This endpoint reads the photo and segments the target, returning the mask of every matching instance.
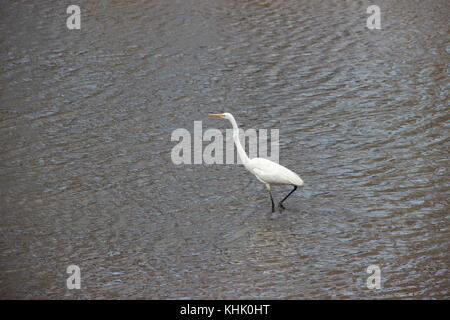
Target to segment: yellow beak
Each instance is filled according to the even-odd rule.
[[[223,114],[209,114],[209,116],[222,117],[225,115]]]

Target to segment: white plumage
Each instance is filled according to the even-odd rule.
[[[254,158],[249,161],[247,168],[250,172],[254,173],[257,178],[262,182],[267,184],[300,186],[303,185],[302,179],[295,173],[287,168],[267,159],[261,158]]]
[[[298,187],[303,185],[303,181],[296,173],[279,164],[264,158],[257,158],[249,159],[239,140],[239,130],[236,122],[232,114],[228,113],[224,113],[222,114],[210,114],[210,115],[227,119],[230,121],[233,127],[233,137],[238,153],[245,168],[256,176],[258,180],[265,184],[269,192],[272,204],[272,212],[275,212],[273,197],[271,193],[271,185],[291,185],[295,187],[284,199],[279,202],[279,207],[284,209],[283,203]]]

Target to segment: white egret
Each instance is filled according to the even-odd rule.
[[[302,179],[294,172],[279,164],[264,158],[256,158],[250,159],[247,155],[239,140],[239,130],[236,122],[232,114],[228,113],[223,113],[221,114],[208,114],[211,116],[219,117],[227,119],[231,122],[233,129],[233,137],[238,153],[243,164],[246,169],[255,175],[258,180],[265,184],[269,192],[272,205],[272,212],[275,212],[275,207],[273,197],[271,191],[271,185],[290,185],[294,187],[285,198],[279,202],[279,208],[284,209],[283,203],[298,187],[303,185]]]

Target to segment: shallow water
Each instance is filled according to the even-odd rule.
[[[368,1],[160,1],[78,1],[82,12],[81,31],[66,29],[66,1],[1,1],[0,8],[1,51],[0,96],[0,191],[0,297],[25,299],[176,298],[213,299],[270,298],[294,299],[449,298],[449,133],[448,80],[449,52],[449,1],[380,1],[382,30],[369,30],[366,25]],[[193,121],[203,121],[203,128],[230,128],[228,121],[206,117],[209,112],[232,112],[243,128],[280,129],[280,163],[298,173],[306,184],[286,201],[286,211],[272,215],[266,188],[240,165],[173,165],[171,133],[181,127],[193,132]],[[81,290],[66,289],[67,267],[73,263],[81,268]],[[382,289],[369,290],[366,286],[368,265],[380,266]],[[274,197],[279,200],[290,187],[275,187]]]

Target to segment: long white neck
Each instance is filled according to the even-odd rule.
[[[249,161],[250,160],[240,142],[239,135],[239,129],[235,120],[233,116],[230,117],[232,118],[228,120],[231,122],[233,129],[233,139],[237,149],[239,155],[241,160],[244,165],[246,167]]]

